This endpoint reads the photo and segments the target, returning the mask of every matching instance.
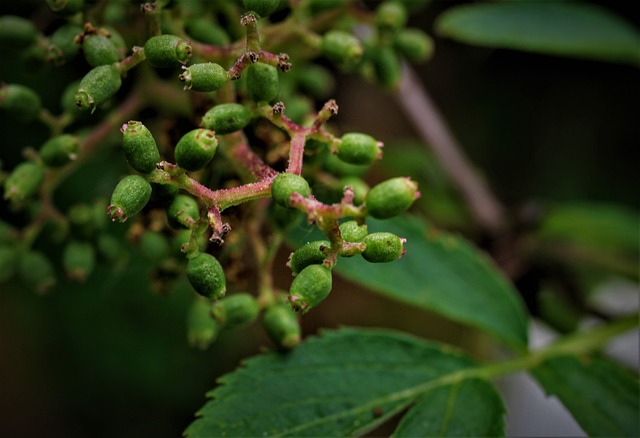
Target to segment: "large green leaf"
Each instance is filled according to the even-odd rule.
[[[580,2],[516,1],[458,6],[445,11],[436,21],[436,29],[439,34],[467,43],[483,46],[514,49],[556,55],[634,64],[638,65],[640,58],[639,43],[640,35],[633,26],[606,10],[595,6]]]
[[[497,338],[517,347],[524,347],[527,342],[527,317],[517,292],[511,284],[483,254],[462,238],[436,230],[421,220],[406,215],[386,221],[368,220],[369,232],[388,231],[407,239],[406,246],[407,254],[399,260],[385,264],[372,264],[359,257],[338,259],[336,270],[340,275],[393,299],[436,312],[455,320],[483,329]],[[302,243],[317,237],[299,229],[294,237],[297,242]]]
[[[472,361],[450,348],[426,342],[404,334],[378,330],[342,329],[338,331],[326,332],[319,338],[310,338],[289,354],[270,353],[248,360],[244,366],[220,379],[221,384],[208,395],[213,398],[197,413],[198,417],[184,433],[190,438],[221,436],[350,436],[364,433],[392,416],[435,388],[452,384],[466,377],[462,371],[474,368]],[[456,404],[461,408],[451,412],[453,422],[461,422],[467,417],[473,417],[477,402],[483,404],[485,399],[494,404],[493,393],[489,391],[466,390],[457,392]],[[484,435],[486,431],[484,427],[469,426],[468,433],[477,436]],[[428,411],[441,412],[442,406],[425,406],[421,403],[417,406]],[[497,425],[495,432],[502,433],[501,427]],[[496,423],[503,424],[500,417]]]
[[[393,435],[395,437],[444,436],[458,437],[471,436],[500,436],[504,434],[504,417],[505,409],[501,398],[492,385],[484,380],[476,379],[468,379],[432,389],[422,396],[418,403],[410,409],[402,419]]]
[[[551,358],[533,370],[533,374],[543,387],[547,393],[555,395],[561,400],[581,426],[591,436],[621,436],[636,437],[640,435],[639,399],[640,389],[638,377],[611,361],[601,357],[587,358],[579,358],[571,356]]]

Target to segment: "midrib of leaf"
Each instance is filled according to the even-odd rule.
[[[382,404],[405,401],[397,410],[401,410],[422,394],[442,386],[451,385],[459,385],[467,379],[475,378],[487,380],[517,371],[527,370],[539,365],[545,360],[558,356],[585,353],[600,347],[612,337],[639,325],[637,316],[633,316],[616,321],[611,324],[571,336],[540,350],[506,361],[467,369],[445,374],[427,382],[374,399],[365,404],[338,413],[301,424],[293,428],[283,430],[281,435],[294,435],[312,427],[339,420],[345,417],[352,417],[358,414],[371,411]]]
[[[459,382],[454,385],[452,385],[449,394],[446,407],[445,414],[443,417],[442,425],[440,429],[440,436],[444,436],[444,432],[447,428],[452,417],[455,405],[455,401],[458,393],[461,387],[461,382]]]

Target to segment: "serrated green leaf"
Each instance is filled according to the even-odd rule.
[[[633,64],[637,66],[640,60],[640,52],[638,46],[640,35],[633,26],[605,9],[581,2],[518,1],[465,5],[452,8],[440,15],[436,23],[437,33],[467,43],[483,46],[514,49],[547,54]]]
[[[440,436],[461,437],[494,436],[504,436],[504,421],[505,407],[498,393],[490,383],[479,379],[468,379],[427,391],[402,419],[392,436],[397,437]]]
[[[387,231],[407,239],[405,246],[407,254],[399,260],[384,264],[372,264],[359,257],[339,259],[335,269],[341,276],[360,284],[388,297],[425,309],[439,313],[454,320],[482,329],[505,342],[519,348],[527,345],[527,315],[514,287],[486,257],[463,239],[444,232],[437,231],[422,220],[406,216],[385,221],[368,220],[369,232]],[[298,229],[294,240],[302,244],[311,239],[308,232]]]
[[[188,438],[198,438],[216,436],[350,436],[364,433],[403,409],[423,394],[438,386],[450,384],[463,376],[460,372],[474,368],[474,362],[450,348],[426,342],[405,334],[379,330],[343,329],[325,333],[320,338],[310,338],[289,354],[270,353],[248,360],[243,367],[219,380],[221,385],[207,395],[213,398],[196,414],[200,417],[190,425],[185,433]],[[468,410],[455,411],[456,421],[470,413],[471,405]],[[484,430],[478,430],[476,435],[481,435]]]
[[[591,436],[620,436],[637,437],[640,433],[639,401],[640,387],[637,376],[609,360],[601,357],[587,358],[579,358],[570,356],[549,359],[533,370],[533,374],[548,394],[556,395],[567,408],[585,431]]]

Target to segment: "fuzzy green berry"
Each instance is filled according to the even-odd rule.
[[[323,99],[329,96],[333,91],[335,87],[335,80],[333,74],[327,69],[317,64],[308,64],[300,68],[300,71],[297,72],[296,79],[300,87],[307,93],[316,98]],[[287,101],[287,107],[290,105]]]
[[[218,336],[221,328],[219,322],[212,318],[210,311],[210,301],[196,296],[188,312],[187,321],[187,336],[189,345],[203,350],[213,343]]]
[[[349,33],[339,30],[331,30],[323,35],[320,47],[322,54],[335,63],[347,67],[354,66],[361,57],[363,53],[363,48],[361,43],[356,37]]]
[[[109,37],[99,33],[84,36],[82,43],[82,48],[85,58],[89,64],[93,67],[110,64],[120,61],[120,54],[118,49]]]
[[[186,25],[185,27],[188,35],[195,40],[211,45],[215,45],[218,46],[228,44],[230,41],[230,37],[224,29],[206,18],[200,17],[192,17],[186,21]]]
[[[269,102],[276,98],[279,90],[278,75],[277,67],[264,63],[259,62],[252,65],[248,68],[246,81],[247,89],[250,99],[256,102],[264,101]]]
[[[141,235],[139,244],[140,250],[143,256],[153,264],[157,264],[170,256],[171,249],[168,240],[163,234],[153,231],[146,231]]]
[[[48,48],[47,61],[60,64],[72,59],[76,56],[81,46],[75,43],[75,38],[82,33],[83,29],[79,26],[71,23],[67,23],[56,30],[49,38],[50,43]]]
[[[190,171],[195,171],[203,168],[211,161],[215,154],[218,146],[218,141],[213,130],[207,129],[196,129],[189,132],[182,137],[177,144],[175,150],[175,155],[176,163],[181,167]]]
[[[20,49],[28,47],[35,43],[39,33],[37,27],[29,20],[22,17],[10,15],[5,15],[0,17],[0,44]]]
[[[144,45],[145,56],[150,65],[157,68],[170,68],[179,66],[186,63],[191,56],[192,48],[186,40],[174,35],[160,35],[149,38]]]
[[[194,222],[198,220],[200,213],[197,201],[189,195],[179,194],[173,200],[167,208],[167,218],[170,226],[175,229],[184,229],[189,228]]]
[[[314,264],[306,267],[295,277],[291,285],[289,293],[289,300],[293,309],[305,313],[322,302],[330,293],[332,286],[332,277],[331,270],[323,265]]]
[[[324,164],[324,168],[332,174],[342,176],[363,176],[368,170],[370,166],[368,165],[361,165],[351,164],[346,162],[342,160],[336,155],[332,154],[328,154],[325,160]]]
[[[256,14],[261,18],[267,17],[273,13],[278,7],[280,3],[280,0],[243,0],[244,8],[248,11],[254,12]]]
[[[304,197],[309,197],[311,194],[311,190],[307,181],[302,177],[298,175],[290,173],[279,173],[274,179],[271,188],[273,200],[282,206],[289,207],[290,196],[294,193],[298,193]]]
[[[366,224],[360,224],[356,221],[352,220],[340,224],[339,229],[343,240],[347,242],[362,242],[364,238],[368,235],[368,228]]]
[[[50,261],[43,253],[36,251],[31,251],[20,256],[18,263],[18,272],[22,280],[30,287],[39,293],[47,293],[57,282],[54,268]]]
[[[297,314],[287,304],[275,304],[268,307],[265,311],[263,319],[263,324],[268,335],[278,347],[291,350],[296,347],[301,341],[301,329],[298,320]]]
[[[396,50],[410,61],[415,63],[424,61],[431,57],[434,49],[434,44],[432,38],[420,29],[410,28],[401,30],[395,35],[393,43]]]
[[[160,160],[159,151],[155,140],[152,134],[141,122],[132,120],[122,126],[121,131],[123,134],[122,146],[127,160],[130,166],[141,173],[146,173],[150,172],[156,168],[156,163]]]
[[[30,88],[19,84],[3,84],[0,88],[0,109],[9,114],[16,119],[24,122],[28,122],[38,117],[42,107],[41,100],[38,94]]]
[[[4,198],[14,202],[20,202],[35,194],[41,185],[44,179],[44,169],[41,164],[33,162],[23,162],[14,168],[7,178],[4,183]]]
[[[211,310],[213,317],[225,328],[234,328],[248,325],[255,321],[260,311],[260,307],[256,299],[251,295],[247,293],[237,293],[226,297],[214,303]]]
[[[236,103],[228,103],[215,106],[206,112],[203,117],[201,125],[203,128],[212,129],[218,134],[226,134],[240,130],[247,126],[251,120],[251,111],[244,106]]]
[[[367,208],[368,214],[377,219],[387,219],[398,215],[407,210],[420,195],[417,189],[417,183],[408,178],[402,177],[396,177],[383,182],[377,185],[368,192],[365,200],[365,204]]]
[[[75,96],[76,105],[83,110],[92,109],[92,112],[99,105],[109,99],[119,90],[122,83],[120,75],[115,65],[103,65],[94,68],[87,73],[81,81]]]
[[[47,166],[54,167],[58,167],[63,166],[76,159],[79,149],[80,144],[79,140],[76,136],[68,134],[62,134],[47,141],[42,147],[40,151],[40,156],[42,160]]]
[[[343,135],[337,147],[337,157],[350,164],[365,165],[370,164],[381,156],[381,151],[377,141],[372,137],[366,134],[356,133],[350,133]]]
[[[386,1],[380,4],[376,10],[376,23],[379,27],[383,28],[396,30],[405,26],[408,18],[408,13],[406,7],[402,3],[395,1]]]
[[[225,69],[217,63],[204,63],[194,64],[184,69],[183,73],[179,75],[179,80],[185,83],[184,90],[189,90],[199,92],[212,92],[218,90],[227,83],[230,79],[229,75]]]
[[[47,3],[52,12],[62,17],[69,17],[79,12],[83,9],[85,1],[83,0],[47,0]]]
[[[122,179],[116,186],[111,197],[111,202],[107,211],[112,220],[123,222],[128,218],[137,214],[146,206],[150,198],[152,189],[150,183],[140,175],[129,175]]]
[[[369,262],[374,263],[384,263],[396,260],[404,254],[403,244],[405,240],[391,233],[385,232],[378,232],[367,235],[362,241],[366,244],[366,248],[362,254],[363,258]]]
[[[370,189],[368,185],[361,178],[353,176],[347,176],[340,179],[339,182],[340,187],[345,188],[348,186],[352,189],[354,194],[353,201],[353,205],[362,205],[365,201],[366,195]]]
[[[207,253],[200,253],[195,257],[190,259],[187,265],[187,276],[192,286],[197,293],[209,299],[218,299],[223,297],[226,292],[226,282],[222,266],[215,257]]]
[[[390,89],[396,88],[400,82],[402,74],[400,60],[398,56],[392,48],[384,47],[378,50],[374,55],[374,68],[377,80],[384,87]]]
[[[94,246],[88,242],[70,241],[66,246],[63,253],[63,264],[67,277],[72,280],[81,281],[85,281],[87,277],[91,274],[95,266],[96,254]]]
[[[330,242],[326,240],[321,240],[317,241],[309,242],[303,245],[291,254],[287,263],[292,272],[293,275],[297,275],[306,267],[313,264],[322,264],[324,261],[327,255],[324,251],[328,250],[331,246]]]

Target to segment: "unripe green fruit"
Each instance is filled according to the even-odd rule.
[[[391,89],[396,88],[400,82],[402,74],[400,61],[394,50],[388,47],[384,47],[379,49],[374,55],[374,67],[376,75],[378,81],[383,87]]]
[[[402,256],[404,252],[403,245],[404,240],[391,233],[385,232],[378,232],[367,235],[362,241],[367,245],[362,255],[365,260],[372,263],[384,263],[396,260]]]
[[[0,284],[12,278],[16,271],[17,263],[17,252],[15,248],[11,246],[2,244],[4,245],[0,245]]]
[[[308,64],[303,66],[297,74],[296,78],[301,88],[307,93],[316,98],[322,99],[328,97],[333,91],[335,87],[335,80],[333,74],[324,67],[317,64]],[[290,105],[287,101],[287,107]]]
[[[361,178],[353,176],[348,176],[340,179],[339,184],[343,189],[347,186],[351,187],[354,193],[353,204],[356,205],[361,205],[365,202],[366,196],[370,188]]]
[[[368,135],[359,133],[350,133],[343,135],[337,147],[337,157],[350,164],[365,165],[371,164],[374,161],[381,155],[381,151],[377,141],[372,137]]]
[[[47,61],[53,62],[57,64],[61,64],[74,58],[77,54],[81,46],[75,43],[75,37],[82,33],[83,29],[78,25],[67,23],[56,30],[51,36],[49,40],[50,44],[48,48]]]
[[[368,235],[368,226],[365,224],[360,225],[357,221],[352,220],[342,223],[339,227],[340,232],[343,240],[347,242],[362,242],[364,238]]]
[[[33,162],[24,162],[17,165],[4,182],[4,198],[14,202],[20,202],[35,194],[44,180],[44,169],[41,164]]]
[[[115,47],[118,51],[119,55],[119,59],[122,59],[127,53],[129,49],[129,46],[124,38],[118,30],[113,27],[108,25],[102,26],[102,30],[107,32],[110,40]]]
[[[306,267],[295,277],[291,285],[289,295],[289,300],[293,309],[305,313],[322,302],[330,293],[332,286],[332,277],[331,270],[323,265],[314,264]]]
[[[179,80],[185,83],[184,89],[200,92],[212,92],[218,90],[227,83],[230,79],[229,75],[225,69],[217,63],[207,63],[193,64],[184,70],[184,72],[179,76]]]
[[[176,163],[181,167],[190,171],[195,171],[204,168],[213,158],[217,149],[218,141],[213,130],[207,129],[196,129],[189,132],[182,137],[177,144],[175,150],[175,155]]]
[[[226,292],[226,281],[222,267],[215,257],[207,253],[200,253],[195,257],[190,259],[187,265],[187,276],[192,286],[197,293],[209,299],[218,299],[223,297]]]
[[[82,43],[82,47],[85,58],[92,67],[96,67],[102,65],[112,64],[119,61],[119,51],[108,36],[100,34],[92,34],[84,37]]]
[[[249,67],[247,73],[247,89],[250,99],[256,102],[264,101],[267,102],[271,101],[277,97],[279,84],[278,81],[278,72],[276,67],[265,63],[258,62]]]
[[[251,11],[257,14],[260,18],[264,18],[268,16],[276,10],[279,6],[280,0],[243,0],[244,7],[247,11]]]
[[[41,100],[38,94],[30,88],[16,84],[3,84],[0,88],[0,108],[13,117],[21,121],[28,122],[38,117],[42,107]]]
[[[159,151],[155,140],[152,134],[141,122],[132,120],[122,126],[121,131],[123,134],[122,146],[127,160],[130,166],[141,173],[146,173],[150,172],[156,168],[156,164],[160,159]]]
[[[177,186],[169,184],[151,183],[153,191],[152,195],[154,199],[161,202],[165,204],[171,202],[179,192],[180,189]]]
[[[213,23],[209,19],[198,17],[192,17],[186,21],[186,30],[189,36],[195,40],[211,45],[215,45],[218,46],[227,44],[230,42],[230,38],[224,29]]]
[[[30,287],[39,293],[45,293],[51,289],[56,283],[55,271],[51,263],[47,257],[40,252],[35,251],[31,251],[22,255],[19,260],[18,271],[22,280]]]
[[[76,104],[80,109],[85,110],[90,109],[95,110],[96,107],[110,98],[119,90],[122,83],[118,70],[114,65],[103,65],[94,68],[87,73],[81,81],[75,96]]]
[[[362,176],[369,170],[369,165],[359,165],[347,163],[339,158],[337,155],[332,154],[328,154],[324,163],[324,166],[326,170],[333,174],[341,176]]]
[[[42,147],[40,151],[40,156],[42,160],[47,166],[54,167],[63,166],[76,159],[79,149],[80,144],[79,140],[76,136],[68,134],[62,134],[47,141]]]
[[[417,183],[405,177],[396,177],[383,182],[377,185],[368,192],[365,202],[368,214],[377,219],[387,219],[398,215],[407,210],[420,195],[417,189]]]
[[[323,250],[328,250],[331,246],[330,242],[326,240],[322,240],[318,241],[309,242],[303,245],[291,254],[289,258],[288,264],[294,276],[298,274],[306,267],[313,264],[322,264],[324,261],[327,255]]]
[[[148,181],[141,176],[137,175],[129,175],[122,179],[115,188],[111,197],[111,203],[108,208],[108,215],[115,221],[124,222],[127,218],[138,214],[146,205],[150,198],[152,189]]]
[[[80,84],[80,80],[78,80],[70,83],[66,86],[63,92],[60,100],[60,104],[63,110],[68,113],[76,117],[80,117],[86,114],[77,106],[76,101],[75,95],[78,88]]]
[[[176,67],[187,62],[191,55],[192,49],[188,42],[178,36],[172,35],[160,35],[149,38],[144,45],[146,59],[151,66],[158,68],[167,68]]]
[[[251,295],[247,293],[238,293],[226,297],[218,301],[213,304],[211,312],[214,318],[225,328],[234,328],[248,325],[255,321],[260,311],[260,307],[256,299]]]
[[[78,204],[71,207],[67,212],[67,216],[72,227],[73,232],[85,239],[91,239],[105,228],[107,223],[107,218],[104,212],[105,207],[104,202],[97,202],[93,205],[87,204]]]
[[[84,6],[84,0],[47,0],[47,4],[50,6],[51,11],[60,16],[65,17],[69,17],[81,11]]]
[[[124,246],[120,238],[118,238],[110,234],[103,233],[98,236],[96,244],[97,244],[98,255],[108,263],[115,265],[126,261],[130,251]]]
[[[249,109],[242,105],[235,103],[229,103],[213,106],[203,117],[201,127],[214,130],[218,134],[222,135],[240,130],[247,126],[251,120],[251,113]]]
[[[396,30],[405,26],[408,18],[408,14],[406,8],[403,4],[396,1],[384,1],[376,10],[376,23],[379,27]]]
[[[170,251],[171,251],[169,243],[166,237],[160,233],[152,231],[145,231],[140,238],[140,250],[144,257],[152,263],[157,264],[170,256]]]
[[[307,97],[299,94],[295,94],[287,98],[287,102],[285,112],[286,116],[290,118],[295,123],[300,124],[304,124],[306,119],[314,110],[314,102]]]
[[[301,329],[298,320],[297,314],[287,304],[276,304],[268,307],[265,311],[263,319],[263,324],[268,335],[278,347],[286,349],[292,349],[301,342]]]
[[[297,225],[302,218],[303,213],[298,210],[284,207],[274,202],[269,205],[269,217],[273,225],[279,229],[285,231],[291,229]]]
[[[92,273],[95,266],[95,258],[96,260],[95,248],[88,242],[70,241],[66,246],[63,253],[63,264],[67,277],[72,280],[81,281],[85,281],[88,276]]]
[[[212,318],[210,312],[210,301],[196,296],[188,312],[187,321],[187,336],[189,345],[203,350],[213,343],[218,336],[221,328],[219,322]]]
[[[355,65],[363,53],[363,48],[361,42],[353,35],[340,30],[331,30],[323,35],[320,47],[321,52],[334,63],[348,67]]]
[[[432,38],[420,29],[409,28],[399,31],[395,36],[393,43],[396,50],[410,61],[415,63],[424,61],[431,57],[434,48],[434,44]]]
[[[175,229],[182,229],[189,228],[194,222],[198,220],[200,213],[197,201],[190,196],[181,194],[178,194],[173,200],[167,209],[167,218],[170,226]]]
[[[309,197],[311,194],[311,190],[307,181],[302,177],[298,175],[290,173],[279,173],[274,179],[271,188],[271,193],[274,200],[276,202],[282,206],[289,207],[290,196],[294,193],[298,193],[304,197]]]
[[[0,44],[20,49],[28,47],[35,43],[39,33],[37,27],[29,20],[22,17],[10,15],[6,15],[4,16],[0,16]]]

